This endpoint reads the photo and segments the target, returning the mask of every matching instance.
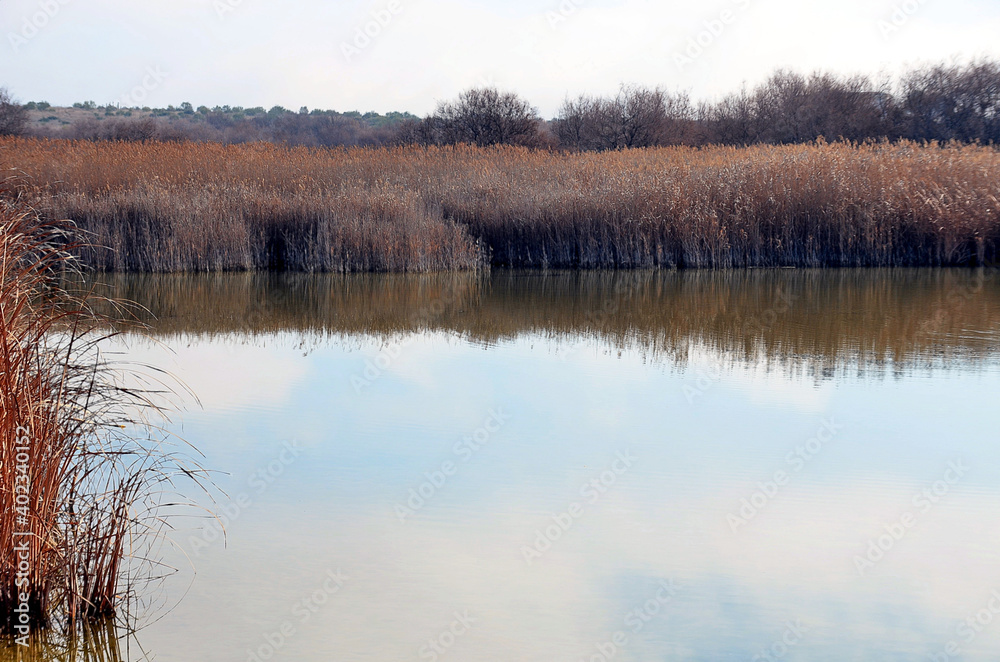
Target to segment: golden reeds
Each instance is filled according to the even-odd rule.
[[[807,145],[691,148],[678,147],[570,154],[511,147],[409,147],[370,149],[307,149],[264,144],[136,143],[0,139],[0,168],[17,168],[31,179],[49,216],[71,218],[95,235],[92,243],[109,248],[84,251],[86,260],[101,269],[149,271],[272,269],[315,271],[428,271],[486,266],[605,268],[672,267],[973,265],[996,259],[1000,234],[1000,151],[990,147],[958,145],[812,143]]]
[[[94,313],[89,295],[71,292],[64,279],[74,271],[72,226],[45,221],[16,199],[4,198],[0,200],[0,540],[0,626],[23,639],[54,624],[72,632],[80,622],[115,616],[134,596],[132,589],[147,576],[155,559],[145,554],[145,546],[155,543],[163,521],[159,516],[161,486],[183,470],[180,457],[167,452],[144,416],[157,408],[149,393],[121,382],[120,372],[102,356],[101,342],[108,337],[107,321]]]

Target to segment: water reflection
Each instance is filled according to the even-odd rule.
[[[36,632],[29,638],[27,646],[17,645],[7,638],[0,640],[0,662],[123,662],[131,658],[127,655],[128,641],[113,621],[103,621],[96,623],[84,623],[76,636],[66,636],[54,631]],[[123,639],[126,643],[125,648],[126,654],[123,655]]]
[[[142,305],[137,317],[153,326],[154,334],[265,334],[290,331],[312,334],[401,334],[419,330],[448,331],[485,344],[532,333],[584,343],[594,339],[621,350],[639,350],[653,359],[685,363],[693,347],[736,361],[765,362],[824,375],[843,368],[869,370],[887,367],[948,366],[955,360],[980,361],[996,356],[1000,347],[1000,278],[994,270],[760,270],[723,272],[585,272],[404,275],[281,275],[271,274],[131,275],[103,276],[102,281],[113,293]]]
[[[157,342],[119,338],[127,359],[172,370],[203,402],[184,416],[179,433],[203,451],[225,494],[226,536],[196,528],[175,532],[178,568],[191,558],[199,573],[181,605],[141,634],[157,660],[428,660],[436,642],[438,660],[542,662],[588,660],[892,660],[937,659],[957,641],[966,660],[991,662],[1000,648],[1000,619],[968,641],[960,624],[989,606],[1000,585],[1000,455],[995,422],[1000,293],[992,272],[928,271],[771,271],[728,273],[584,273],[403,276],[273,276],[246,274],[109,278],[116,291],[146,305]],[[360,390],[354,382],[386,353],[387,337],[406,341],[395,358]],[[869,379],[872,370],[899,374],[895,379]],[[475,627],[451,626],[468,612]],[[317,339],[310,352],[300,350],[302,337]],[[925,510],[925,492],[944,489]],[[721,358],[730,370],[710,370]]]

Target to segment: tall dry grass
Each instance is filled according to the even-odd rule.
[[[0,168],[16,168],[32,179],[49,215],[74,219],[108,249],[86,252],[86,260],[103,269],[159,271],[249,269],[345,271],[428,271],[493,265],[570,268],[974,265],[997,259],[1000,236],[1000,152],[990,146],[814,143],[810,145],[647,149],[577,154],[553,153],[522,148],[420,147],[333,150],[282,147],[268,144],[108,143],[8,139],[0,141]]]
[[[0,628],[23,638],[55,625],[70,633],[81,623],[121,615],[138,596],[134,590],[157,574],[156,561],[148,552],[159,544],[163,523],[161,502],[172,479],[184,471],[183,458],[171,452],[152,426],[157,404],[151,393],[121,379],[121,371],[101,353],[101,344],[109,335],[108,320],[96,314],[89,294],[71,291],[65,278],[75,272],[73,227],[45,221],[18,200],[0,199],[0,540]]]

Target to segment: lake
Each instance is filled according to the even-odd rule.
[[[129,361],[165,368],[192,390],[171,428],[201,451],[217,485],[219,520],[179,520],[165,558],[180,570],[160,586],[141,630],[114,656],[161,661],[338,660],[568,661],[735,660],[996,660],[1000,649],[1000,445],[996,428],[1000,377],[1000,274],[991,270],[765,270],[705,272],[510,272],[434,275],[155,275],[105,277],[107,290],[140,303],[148,333],[126,333],[111,347]]]

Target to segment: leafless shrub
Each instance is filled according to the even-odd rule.
[[[28,112],[22,105],[12,98],[7,89],[0,87],[0,135],[19,135],[24,134],[28,120]]]
[[[937,65],[911,71],[903,78],[901,86],[902,134],[910,138],[926,140],[955,140],[1000,143],[1000,62],[983,60],[966,65]]]
[[[474,88],[464,92],[454,101],[441,103],[428,123],[427,131],[433,137],[432,142],[438,144],[470,144],[482,147],[502,144],[538,147],[544,143],[541,120],[536,110],[529,103],[513,93],[500,91],[495,88]]]

